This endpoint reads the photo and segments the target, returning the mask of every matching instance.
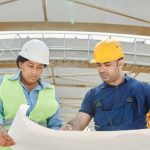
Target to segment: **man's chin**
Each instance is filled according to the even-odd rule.
[[[108,78],[106,77],[101,77],[101,79],[105,82],[109,81],[108,80]]]

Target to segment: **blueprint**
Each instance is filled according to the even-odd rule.
[[[150,148],[150,129],[135,130],[121,131],[87,131],[62,131],[50,129],[47,128],[39,125],[33,122],[26,117],[26,112],[29,106],[25,105],[21,105],[15,118],[9,130],[8,134],[12,136],[17,145],[11,147],[14,150],[99,150],[97,149],[106,150],[149,150]]]

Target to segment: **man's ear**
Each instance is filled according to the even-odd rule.
[[[116,62],[118,62],[118,66],[119,68],[123,68],[124,64],[124,59],[122,59],[124,58],[120,59]]]

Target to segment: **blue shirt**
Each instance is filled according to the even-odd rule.
[[[117,86],[108,85],[107,83],[103,83],[100,85],[94,88],[89,90],[86,94],[79,111],[83,112],[88,114],[95,119],[94,120],[96,130],[120,130],[137,129],[146,128],[146,124],[145,117],[146,113],[149,111],[150,105],[150,85],[146,83],[138,81],[126,75],[125,74],[125,78],[124,82]]]
[[[39,84],[36,88],[31,91],[28,90],[25,86],[20,80],[20,72],[19,72],[14,76],[13,75],[12,80],[19,80],[21,85],[22,85],[23,89],[27,102],[28,106],[29,104],[28,114],[32,111],[36,104],[39,92],[41,90],[48,87],[49,88],[50,88],[49,84],[45,83],[41,80],[39,80]],[[58,109],[56,113],[51,117],[50,116],[47,120],[47,127],[50,128],[54,129],[58,129],[62,126],[62,122],[60,118],[60,109]],[[0,124],[4,125],[3,124],[3,109],[2,102],[0,99]],[[0,84],[2,83],[3,77],[2,75],[0,78]]]

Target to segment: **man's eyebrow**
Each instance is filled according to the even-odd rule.
[[[110,62],[106,62],[103,64],[112,63]]]

